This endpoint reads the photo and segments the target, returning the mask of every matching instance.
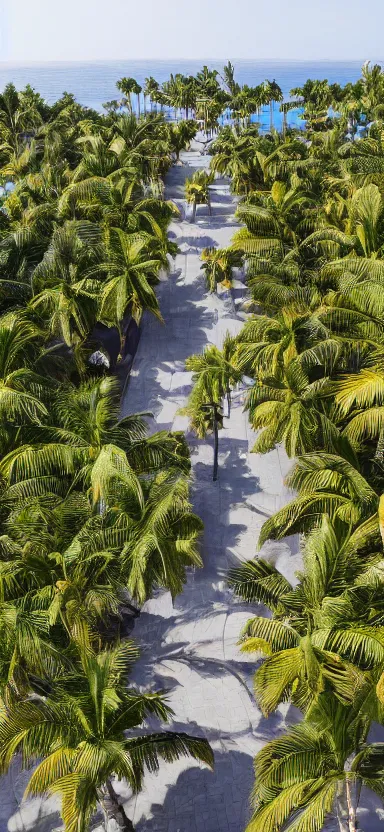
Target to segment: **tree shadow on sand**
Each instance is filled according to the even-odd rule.
[[[253,780],[252,757],[235,750],[216,755],[214,771],[194,767],[180,774],[176,783],[169,787],[163,805],[153,803],[151,809],[151,819],[142,819],[135,822],[136,832],[240,832],[245,828],[249,815],[249,794]]]

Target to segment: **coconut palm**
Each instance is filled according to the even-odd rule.
[[[222,351],[213,345],[206,347],[203,354],[191,356],[186,362],[186,369],[193,371],[193,388],[188,400],[187,406],[181,411],[189,417],[192,430],[201,438],[212,431],[214,438],[214,453],[213,480],[216,481],[218,470],[218,431],[223,425],[223,412],[222,405],[224,397],[227,397],[228,417],[230,416],[231,400],[231,389],[240,379],[241,375],[236,369],[232,361],[235,341],[228,333],[224,340]]]
[[[300,209],[314,203],[313,195],[300,188],[290,189],[283,182],[275,181],[269,194],[258,192],[246,202],[241,204],[237,210],[237,217],[247,226],[235,233],[232,244],[233,248],[244,251],[245,254],[264,258],[269,257],[284,256],[288,250],[296,248],[300,241],[299,232],[299,223],[301,219]]]
[[[149,437],[146,418],[152,415],[148,413],[133,414],[120,419],[120,387],[116,378],[108,377],[102,379],[86,381],[77,386],[69,383],[60,385],[59,389],[50,397],[50,420],[47,413],[43,423],[31,430],[20,432],[20,439],[28,440],[2,457],[1,470],[11,489],[20,491],[24,498],[28,495],[28,485],[36,495],[40,480],[44,494],[44,483],[49,480],[49,491],[62,494],[63,484],[68,490],[76,472],[81,473],[82,481],[89,485],[92,468],[103,448],[108,445],[116,446],[125,452],[128,462],[137,474],[153,473],[163,469],[173,469],[187,473],[189,469],[189,459],[184,437],[179,434],[166,431],[156,432]]]
[[[72,550],[74,555],[80,547],[82,551],[93,552],[118,547],[122,580],[129,590],[133,599],[141,605],[151,596],[156,585],[169,589],[173,598],[181,591],[186,579],[186,567],[203,565],[196,545],[202,530],[202,524],[199,518],[192,513],[189,498],[189,484],[187,478],[175,470],[162,471],[149,478],[137,478],[123,453],[117,446],[105,446],[92,469],[91,479],[94,504],[102,503],[107,513],[97,532],[92,524],[82,531]]]
[[[339,434],[338,430],[330,418],[322,399],[322,393],[327,383],[327,378],[311,382],[300,361],[296,360],[287,365],[282,380],[275,376],[265,377],[253,385],[247,395],[245,409],[249,411],[250,422],[255,430],[262,429],[253,448],[253,452],[265,453],[272,449],[280,442],[284,442],[288,456],[295,456],[317,448],[333,450]]]
[[[359,463],[347,441],[339,441],[339,446],[345,454],[346,458],[321,451],[305,454],[298,459],[285,481],[299,495],[264,523],[260,537],[260,544],[271,538],[280,538],[298,531],[309,530],[322,514],[326,513],[332,518],[337,517],[342,522],[360,531],[361,536],[368,539],[372,535],[376,535],[378,530],[377,512],[379,501],[379,495],[359,470]]]
[[[288,827],[317,832],[325,828],[327,822],[338,819],[340,832],[357,832],[357,812],[362,785],[373,791],[382,801],[383,744],[366,742],[371,719],[377,716],[375,708],[365,701],[366,695],[364,691],[351,705],[347,707],[325,693],[321,694],[302,723],[291,728],[289,732],[268,743],[255,757],[255,785],[252,795],[254,813],[246,832],[258,832],[267,828],[281,830]]]
[[[250,619],[242,630],[241,639],[242,650],[265,656],[264,662],[256,671],[254,679],[255,694],[259,705],[266,716],[283,700],[288,697],[303,710],[307,710],[324,689],[333,690],[340,699],[346,702],[351,701],[359,685],[364,683],[364,671],[375,666],[381,670],[384,654],[384,633],[381,618],[375,620],[371,613],[379,601],[383,562],[382,551],[367,553],[367,546],[361,544],[358,536],[336,522],[332,524],[327,516],[323,516],[320,526],[311,531],[306,540],[303,556],[303,569],[299,576],[300,582],[294,586],[269,562],[259,558],[234,567],[229,574],[229,583],[240,597],[253,604],[263,603],[272,611],[272,618],[258,615]]]
[[[283,101],[283,95],[282,91],[280,87],[275,80],[271,81],[265,81],[263,85],[263,91],[265,100],[269,103],[270,109],[270,129],[272,133],[273,127],[273,106],[274,102],[279,102]]]
[[[145,770],[157,771],[161,760],[170,762],[187,755],[211,766],[213,761],[212,753],[207,741],[181,732],[164,732],[150,733],[141,731],[144,719],[152,715],[164,722],[168,722],[172,713],[166,702],[163,694],[157,692],[145,693],[126,687],[126,677],[137,652],[129,641],[97,654],[80,652],[78,669],[59,679],[46,698],[27,699],[3,714],[0,721],[0,758],[2,770],[7,770],[14,751],[21,751],[25,766],[32,761],[40,760],[30,778],[26,791],[29,796],[55,794],[61,796],[61,812],[66,832],[87,832],[92,817],[99,806],[103,810],[106,824],[114,819],[120,829],[133,830],[133,825],[120,804],[114,788],[113,777],[125,780],[134,794],[141,789]]]
[[[123,77],[116,82],[116,85],[120,92],[122,92],[124,96],[124,104],[128,104],[129,112],[132,113],[133,111],[131,94],[136,92],[137,83],[135,79],[130,77],[130,78]]]
[[[150,102],[150,108],[152,112],[152,103],[157,101],[158,96],[159,92],[159,83],[151,76],[146,78],[143,92],[144,92],[144,106],[145,104],[145,98],[149,96]]]
[[[94,276],[104,271],[107,275],[101,291],[100,314],[100,320],[118,327],[123,340],[122,323],[125,316],[128,312],[138,324],[144,310],[150,310],[160,321],[162,319],[157,299],[153,287],[158,281],[158,273],[163,264],[161,260],[150,252],[150,236],[143,233],[129,234],[118,228],[112,228],[109,232],[106,246],[107,254],[107,260],[89,271],[90,276]]]
[[[213,181],[213,176],[204,170],[197,170],[191,178],[187,178],[185,184],[185,193],[186,201],[190,204],[192,204],[192,211],[191,222],[195,222],[196,212],[197,205],[207,205],[208,207],[209,214],[211,214],[211,206],[210,201],[209,186]]]
[[[169,126],[169,140],[172,151],[175,155],[176,161],[179,161],[180,152],[188,148],[191,141],[196,134],[197,126],[196,122],[191,120],[187,121],[180,121],[177,125],[171,124]]]
[[[44,403],[44,391],[49,395],[49,383],[34,371],[34,365],[38,356],[43,334],[39,328],[28,316],[24,311],[6,312],[0,319],[0,411],[2,415],[4,431],[7,422],[17,426],[26,422],[39,422],[47,413],[47,409]]]
[[[259,140],[249,131],[240,129],[237,125],[224,127],[210,147],[211,158],[211,170],[230,177],[233,190],[241,195],[263,184],[263,174],[258,157],[258,153],[261,149]]]
[[[18,93],[13,83],[8,83],[4,89],[0,97],[0,132],[3,149],[5,144],[15,151],[19,152],[22,141],[23,134],[28,130],[33,130],[41,124],[41,116],[36,106],[36,102],[33,98]]]
[[[228,249],[219,249],[211,247],[203,249],[201,256],[202,264],[202,268],[205,273],[208,287],[211,292],[215,291],[219,282],[227,288],[230,288],[232,281],[232,273],[233,267],[241,265],[241,255]]]

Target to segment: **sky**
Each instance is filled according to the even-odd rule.
[[[0,0],[0,61],[23,63],[53,61],[165,58],[260,59],[376,59],[383,52],[384,0],[287,0],[63,0]]]

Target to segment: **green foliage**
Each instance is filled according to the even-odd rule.
[[[129,640],[120,641],[128,615],[138,616],[142,604],[161,588],[176,596],[183,588],[189,567],[200,567],[199,540],[203,525],[190,506],[189,450],[183,435],[174,431],[149,431],[150,412],[121,416],[120,383],[105,371],[93,371],[88,356],[97,349],[108,352],[97,333],[111,329],[109,343],[119,334],[122,359],[127,326],[138,325],[145,309],[162,319],[155,291],[161,269],[165,271],[178,248],[168,238],[169,223],[179,213],[174,203],[163,200],[164,174],[198,129],[192,120],[169,126],[161,114],[135,117],[131,97],[142,91],[133,78],[118,83],[125,100],[123,112],[118,102],[110,102],[103,116],[79,105],[68,92],[50,107],[29,86],[20,93],[10,84],[0,97],[0,173],[3,182],[12,180],[15,188],[2,199],[0,236],[0,769],[5,772],[18,752],[24,768],[32,768],[27,795],[59,795],[66,832],[87,832],[97,808],[124,828],[133,828],[113,792],[113,777],[125,778],[135,792],[141,788],[144,770],[156,771],[162,760],[171,762],[186,754],[211,766],[213,758],[207,741],[179,732],[143,733],[143,723],[149,715],[165,723],[171,714],[163,693],[144,693],[127,686],[128,674],[139,652]],[[107,354],[111,370],[117,356]]]
[[[171,762],[188,755],[212,767],[213,757],[207,741],[179,732],[139,733],[143,721],[150,715],[166,723],[172,713],[167,705],[163,694],[156,692],[144,693],[127,686],[128,671],[138,652],[129,640],[112,648],[97,653],[78,651],[77,664],[64,676],[58,677],[54,689],[45,697],[12,705],[0,721],[0,763],[2,771],[6,770],[15,752],[21,752],[24,764],[39,760],[27,786],[26,795],[55,794],[61,796],[61,811],[66,830],[87,830],[98,804],[104,805],[104,795],[107,790],[117,806],[117,800],[110,782],[111,777],[125,778],[135,793],[141,788],[145,770],[158,771],[160,759]]]
[[[237,115],[237,124],[223,129],[212,145],[211,171],[230,176],[233,189],[240,197],[236,216],[241,224],[227,252],[219,249],[202,253],[211,290],[224,275],[233,251],[243,259],[249,291],[248,316],[227,357],[230,389],[240,382],[247,387],[245,408],[257,436],[253,451],[265,454],[282,444],[295,463],[286,481],[293,498],[263,524],[259,544],[297,533],[301,534],[303,567],[291,584],[264,555],[233,567],[228,580],[234,592],[256,609],[240,635],[240,648],[258,660],[254,681],[255,699],[266,717],[286,700],[302,710],[303,722],[264,747],[256,757],[252,817],[246,832],[289,830],[319,832],[337,818],[341,829],[355,832],[362,784],[383,799],[383,744],[368,744],[368,732],[373,721],[383,724],[384,631],[383,588],[384,395],[383,306],[383,127],[384,77],[380,67],[366,63],[359,82],[342,87],[324,80],[308,80],[281,109],[303,105],[307,142],[294,135],[260,137],[246,122],[255,93],[237,86],[231,64],[224,69],[224,81]],[[214,394],[203,382],[205,355],[189,359],[195,374],[187,411],[198,435],[206,435],[201,404]],[[353,134],[363,121],[373,121],[362,141],[347,141],[346,130]],[[223,389],[214,391],[223,400]]]

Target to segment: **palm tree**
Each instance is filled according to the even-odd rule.
[[[240,375],[231,361],[234,347],[234,339],[227,333],[222,351],[212,345],[205,348],[203,354],[191,356],[186,362],[186,369],[193,372],[193,388],[188,400],[188,404],[181,412],[187,414],[190,420],[191,427],[199,438],[204,438],[208,432],[213,432],[214,440],[214,454],[213,481],[217,480],[218,466],[218,431],[223,425],[223,413],[222,404],[224,397],[227,397],[228,409],[228,417],[230,416],[231,398],[231,386],[235,385],[240,379]]]
[[[167,171],[170,164],[170,150],[168,138],[168,129],[161,115],[152,115],[139,120],[131,113],[121,115],[114,126],[114,136],[109,146],[110,151],[115,154],[121,169],[125,168],[131,171],[131,178],[140,178],[147,184],[154,180]]]
[[[197,126],[194,121],[180,121],[177,125],[171,124],[169,126],[169,137],[171,148],[176,157],[176,161],[179,162],[180,152],[183,150],[187,149],[192,139],[196,135]]]
[[[61,810],[66,832],[85,832],[97,807],[102,809],[105,819],[105,829],[113,818],[121,830],[134,830],[133,824],[118,801],[113,782],[114,776],[125,780],[134,793],[141,790],[145,768],[156,772],[161,759],[170,762],[187,755],[212,766],[213,756],[207,741],[181,732],[142,733],[142,725],[147,716],[152,715],[164,722],[168,721],[172,713],[160,692],[143,693],[126,686],[126,676],[137,652],[130,641],[97,654],[80,652],[78,669],[57,681],[47,697],[20,702],[3,713],[0,722],[0,758],[2,770],[6,772],[14,751],[22,751],[25,766],[32,761],[40,760],[30,778],[26,791],[26,795],[58,794],[61,798]]]
[[[355,696],[357,686],[364,683],[366,670],[375,666],[381,671],[384,654],[384,632],[381,621],[375,621],[370,613],[378,599],[377,571],[381,569],[382,553],[367,553],[367,547],[359,541],[359,537],[325,515],[321,520],[321,525],[311,531],[306,540],[299,583],[294,586],[269,562],[258,558],[235,567],[229,572],[229,583],[240,597],[253,604],[264,604],[272,611],[272,618],[258,615],[247,622],[241,633],[242,651],[265,655],[264,663],[255,671],[254,690],[259,705],[266,716],[283,700],[289,697],[294,704],[306,712],[323,690],[334,691],[339,699],[347,703]]]
[[[237,210],[238,219],[245,223],[246,227],[236,232],[233,238],[232,247],[245,252],[245,254],[263,258],[284,256],[289,249],[296,249],[300,240],[298,224],[301,217],[297,210],[314,205],[314,196],[302,188],[288,189],[285,183],[275,180],[270,193],[256,192],[247,202],[241,203]]]
[[[142,87],[136,82],[135,83],[132,90],[133,92],[137,97],[137,107],[138,117],[140,118],[141,113],[140,110],[140,95],[142,91]]]
[[[242,130],[236,125],[224,127],[210,147],[211,158],[211,170],[230,177],[233,190],[237,193],[242,194],[262,185],[264,179],[258,155],[261,150],[259,139],[248,130]]]
[[[234,266],[241,265],[241,255],[228,249],[206,248],[202,252],[201,256],[202,262],[202,268],[205,273],[208,287],[210,292],[214,292],[217,288],[217,284],[220,283],[228,288],[232,285],[232,270]]]
[[[121,91],[126,98],[124,102],[128,104],[129,113],[133,113],[131,93],[137,94],[138,85],[135,79],[131,77],[127,78],[123,77],[123,78],[117,81],[116,84],[117,88]]]
[[[18,154],[22,145],[22,141],[23,133],[28,130],[34,131],[41,123],[42,119],[37,106],[34,97],[29,96],[18,93],[13,83],[8,83],[5,87],[0,97],[0,133],[3,146],[6,144]]]
[[[345,453],[345,457],[320,451],[305,454],[299,458],[286,479],[286,484],[299,495],[264,523],[259,540],[260,546],[265,540],[280,538],[293,533],[310,529],[319,517],[326,513],[333,519],[335,517],[358,532],[363,539],[377,538],[378,528],[377,512],[379,501],[379,495],[359,470],[359,463],[347,441],[339,441],[340,448]]]
[[[284,442],[287,453],[290,457],[305,453],[317,448],[332,451],[337,443],[339,433],[323,404],[322,393],[327,383],[326,377],[310,383],[307,373],[299,360],[293,361],[286,367],[282,379],[277,375],[262,378],[252,386],[247,395],[245,409],[249,411],[250,421],[254,429],[264,428],[259,435],[252,450],[258,453],[265,453],[271,450],[280,442]]]
[[[314,80],[308,79],[302,87],[297,87],[290,90],[290,96],[295,97],[289,103],[289,108],[300,108],[304,107],[303,117],[308,124],[309,131],[313,131],[327,129],[328,110],[332,103],[333,96],[331,88],[327,80]]]
[[[328,820],[338,819],[340,832],[357,832],[357,810],[362,785],[374,792],[382,800],[382,776],[384,768],[383,743],[367,743],[367,737],[372,717],[376,717],[375,709],[367,703],[367,711],[362,710],[365,692],[347,707],[325,693],[321,694],[302,723],[290,729],[288,733],[269,742],[255,757],[255,785],[252,795],[254,813],[246,832],[260,832],[266,828],[280,830],[288,827],[299,828],[305,832],[321,832]]]
[[[38,356],[43,333],[24,311],[14,312],[10,311],[0,318],[0,411],[2,415],[4,428],[7,422],[14,425],[18,425],[28,422],[39,422],[47,413],[47,409],[44,403],[44,389],[48,395],[49,389],[49,382],[34,371],[34,364]]]
[[[269,103],[270,109],[270,131],[273,132],[273,103],[276,101],[282,102],[283,98],[282,90],[281,89],[275,80],[271,81],[265,81],[262,87],[263,91],[263,95],[265,103]]]
[[[32,274],[32,280],[34,295],[30,303],[31,309],[48,314],[49,328],[52,336],[61,337],[68,346],[73,346],[85,339],[95,323],[97,311],[96,301],[92,295],[92,283],[84,280],[85,272],[95,261],[101,249],[101,238],[100,231],[89,223],[81,228],[76,222],[68,221],[65,225],[55,230],[50,245],[43,258]]]
[[[192,178],[186,179],[185,186],[185,193],[186,201],[190,204],[192,204],[192,211],[191,222],[195,221],[197,205],[207,205],[208,207],[209,214],[211,214],[211,210],[209,190],[209,186],[213,181],[213,173],[212,175],[203,170],[198,170],[193,174]]]
[[[152,104],[154,101],[156,102],[159,91],[159,83],[151,76],[145,79],[144,94],[144,104],[145,102],[145,97],[148,96],[150,100],[150,108],[152,113]]]
[[[157,299],[152,286],[158,282],[158,274],[162,263],[160,259],[152,254],[150,250],[150,236],[143,234],[128,234],[118,228],[112,229],[108,232],[107,245],[107,259],[97,267],[90,270],[89,275],[93,276],[101,271],[106,271],[106,280],[101,292],[100,319],[119,328],[123,347],[123,336],[122,323],[125,316],[128,312],[138,324],[145,309],[152,312],[158,319],[162,320]]]
[[[202,524],[199,518],[192,513],[189,498],[189,483],[187,478],[171,468],[146,478],[140,478],[135,475],[123,452],[115,446],[105,446],[92,469],[91,478],[94,505],[102,504],[106,510],[105,520],[100,524],[99,531],[95,531],[94,524],[90,523],[89,528],[82,531],[73,549],[74,555],[80,547],[83,552],[93,553],[95,549],[101,552],[118,547],[121,578],[121,583],[127,587],[133,599],[141,605],[152,596],[155,587],[162,586],[169,590],[173,598],[181,591],[186,579],[186,567],[202,565],[197,543],[202,531]]]

